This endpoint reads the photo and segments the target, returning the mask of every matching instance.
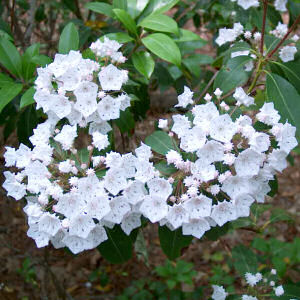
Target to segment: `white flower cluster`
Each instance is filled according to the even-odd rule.
[[[275,282],[276,276],[277,273],[275,269],[272,269],[270,273],[271,274],[266,275],[265,277],[260,273],[253,274],[248,272],[246,273],[245,274],[246,283],[251,287],[257,286],[257,284],[261,282],[264,287],[264,294],[266,289],[271,288],[274,292],[277,297],[284,295],[284,289],[282,285],[275,286]],[[227,298],[228,294],[224,288],[223,286],[213,285],[212,286],[213,290],[212,299],[215,300],[224,300]],[[243,294],[241,298],[243,300],[257,300],[259,299],[255,296]],[[268,284],[267,286],[265,285]]]
[[[108,64],[110,56],[113,62],[118,61],[115,56],[122,56],[121,52],[113,52],[112,50],[99,53],[98,62],[88,59],[83,58],[79,51],[70,51],[69,54],[56,54],[53,62],[46,67],[37,69],[38,76],[35,82],[36,93],[34,94],[34,98],[37,104],[37,108],[42,108],[55,125],[59,119],[67,118],[71,125],[77,125],[84,127],[90,122],[94,123],[93,127],[105,126],[106,121],[119,118],[120,110],[125,110],[130,104],[130,99],[125,93],[121,93],[122,86],[128,79],[128,71],[119,69],[112,63]],[[105,48],[118,49],[122,46],[116,42],[106,39],[102,46]],[[107,53],[114,54],[113,57]]]
[[[234,25],[232,29],[224,28],[219,29],[219,36],[216,38],[215,42],[220,46],[228,42],[232,42],[236,40],[242,33],[243,35],[244,26],[239,23],[234,23]]]
[[[167,164],[174,166],[177,170],[168,181],[177,183],[174,195],[170,199],[169,213],[161,220],[161,224],[165,224],[172,230],[182,227],[183,235],[192,235],[199,238],[213,226],[221,226],[240,217],[249,217],[251,204],[255,201],[264,202],[265,197],[270,190],[269,181],[274,179],[275,172],[281,172],[287,165],[286,158],[289,152],[298,144],[295,135],[296,128],[287,123],[279,123],[280,116],[274,108],[273,103],[265,103],[255,117],[259,122],[264,123],[266,128],[262,131],[256,130],[255,121],[246,115],[241,115],[235,121],[225,110],[219,109],[213,102],[194,106],[192,110],[192,115],[174,115],[170,136],[177,135],[179,144],[178,150],[170,150],[166,155]],[[243,104],[247,106],[254,103],[254,99],[246,94],[241,87],[237,89],[234,95],[239,105]]]
[[[257,0],[231,0],[231,2],[237,2],[238,5],[242,7],[242,8],[246,10],[252,7],[258,7],[259,5],[259,1]],[[286,4],[287,4],[287,0],[275,0],[274,5],[274,6],[277,11],[283,12],[287,11]]]
[[[156,179],[157,172],[149,161],[152,154],[149,146],[143,145],[135,150],[136,156],[130,153],[122,155],[115,152],[106,153],[106,156],[93,155],[95,146],[100,151],[108,146],[107,136],[96,131],[92,133],[93,143],[87,147],[86,153],[78,151],[73,147],[77,132],[76,125],[64,125],[61,130],[53,129],[47,120],[46,122],[38,126],[30,140],[35,145],[33,150],[22,144],[18,150],[7,146],[5,156],[7,167],[17,167],[19,172],[15,173],[8,171],[4,172],[6,179],[3,185],[9,195],[18,200],[26,196],[27,204],[23,210],[27,213],[29,229],[27,235],[34,239],[38,247],[44,247],[51,241],[55,248],[67,247],[74,253],[78,253],[84,250],[94,248],[107,239],[104,225],[111,228],[116,224],[120,224],[124,232],[128,235],[134,229],[141,225],[141,211],[147,210],[147,205],[151,205],[151,196],[157,204],[162,197],[159,187],[161,183],[160,179]]]

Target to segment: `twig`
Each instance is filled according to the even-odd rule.
[[[219,71],[217,71],[212,77],[202,92],[199,97],[198,101],[195,102],[197,102],[201,100],[201,99],[206,93],[215,79]]]
[[[285,35],[280,41],[274,49],[266,56],[266,60],[270,59],[274,54],[280,47],[288,37],[289,35],[295,28],[300,21],[300,14],[289,29],[288,31]]]
[[[36,0],[30,0],[30,4],[29,17],[29,21],[28,22],[29,24],[25,32],[24,37],[24,42],[27,46],[30,42],[31,36],[35,26],[35,14],[37,7],[37,5]]]
[[[264,0],[263,2],[263,6],[264,10],[263,15],[262,32],[260,44],[260,51],[261,55],[263,55],[264,45],[264,37],[265,31],[266,19],[268,4],[268,0]]]

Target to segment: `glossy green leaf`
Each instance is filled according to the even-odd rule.
[[[99,38],[102,42],[104,41],[104,37],[106,37],[112,40],[116,40],[119,43],[126,43],[132,41],[134,41],[135,40],[126,33],[122,32],[118,32],[114,33],[110,33],[103,36]]]
[[[146,37],[142,39],[142,42],[148,50],[149,50],[159,57],[178,66],[180,66],[181,62],[181,54],[179,49],[175,42],[168,36],[164,34],[160,33],[153,33],[155,34],[151,34]]]
[[[267,76],[266,85],[268,100],[273,102],[275,107],[279,112],[281,116],[281,120],[284,122],[287,120],[293,125],[297,127],[297,132],[298,138],[300,135],[300,96],[297,92],[294,86],[293,86],[285,79],[273,73],[269,73]]]
[[[207,42],[200,37],[200,36],[189,30],[184,29],[180,28],[179,31],[179,37],[175,39],[175,42],[186,42],[200,40],[204,40],[202,41]]]
[[[244,70],[244,66],[247,62],[251,60],[251,58],[247,56],[239,56],[228,60],[227,65],[222,67],[222,68],[219,72],[214,82],[214,89],[219,88],[223,91],[223,95],[224,94],[237,87],[242,85],[248,80],[249,74]]]
[[[175,142],[166,132],[162,131],[155,131],[155,132],[146,138],[145,143],[149,146],[150,146],[152,150],[158,153],[163,155],[167,154],[168,151],[172,150],[176,150]]]
[[[0,63],[9,71],[13,74],[18,77],[20,77],[22,72],[22,64],[21,57],[17,49],[10,41],[5,38],[1,37],[0,40]]]
[[[40,44],[38,43],[36,43],[27,48],[23,56],[22,57],[22,75],[25,80],[27,80],[31,79],[34,75],[36,68],[36,64],[33,60],[32,62],[32,58],[39,54]]]
[[[219,239],[222,236],[228,233],[230,226],[228,222],[221,227],[217,226],[211,228],[209,231],[205,232],[204,237],[205,237],[210,240],[215,241]]]
[[[113,9],[113,11],[117,17],[119,21],[123,24],[126,29],[133,34],[138,35],[137,30],[136,24],[132,17],[124,10],[123,9],[119,9],[115,8],[117,9]]]
[[[156,31],[178,34],[178,27],[176,22],[171,18],[165,15],[154,14],[156,15],[151,15],[142,20],[138,25],[139,26],[148,29]]]
[[[149,52],[143,51],[139,51],[141,52],[136,52],[132,55],[132,59],[134,66],[138,71],[139,72],[148,79],[150,78],[154,70],[155,64],[155,63],[152,57]]]
[[[16,97],[21,91],[23,87],[23,85],[19,83],[9,82],[7,82],[7,83],[0,86],[0,113],[6,105]]]
[[[300,58],[299,56],[296,60],[285,63],[283,63],[272,61],[273,64],[275,64],[280,67],[283,72],[284,72],[285,76],[291,84],[295,87],[299,94],[300,94]]]
[[[98,2],[90,2],[85,5],[85,9],[86,8],[93,11],[97,13],[103,14],[109,17],[114,18],[113,8],[112,5],[106,4],[108,3]]]
[[[48,56],[39,54],[39,55],[34,56],[31,60],[36,64],[43,67],[51,63],[52,61],[53,60],[49,57]]]
[[[108,238],[108,239],[100,244],[97,248],[103,257],[111,263],[116,264],[125,262],[131,258],[132,254],[133,244],[136,238],[137,234],[137,230],[132,231],[129,236],[125,234],[119,225],[115,225],[113,229],[105,228]]]
[[[201,72],[201,70],[200,66],[203,65],[211,64],[213,62],[213,58],[210,56],[202,54],[194,54],[190,56],[187,56],[189,57],[183,59],[182,62],[188,69],[188,70],[196,76],[199,76]]]
[[[79,36],[78,31],[75,25],[71,22],[64,27],[64,28],[61,34],[59,42],[59,53],[66,54],[70,52],[70,50],[78,50],[79,44]]]
[[[149,2],[149,0],[128,0],[127,3],[127,11],[134,19],[140,15],[145,8]]]
[[[117,9],[121,9],[125,11],[127,11],[127,0],[113,0],[113,6],[114,10],[115,8]]]
[[[158,232],[159,236],[160,244],[163,251],[169,259],[173,260],[182,255],[182,249],[188,247],[192,241],[193,237],[191,236],[184,235],[183,236],[181,227],[177,229],[172,231],[166,226],[159,226]]]
[[[246,272],[249,272],[255,274],[257,271],[258,267],[258,263],[257,258],[255,253],[253,252],[247,247],[243,245],[239,245],[239,246],[234,247],[232,251],[232,257],[234,261],[234,266],[235,268],[241,276],[244,276]]]
[[[35,103],[35,100],[33,98],[35,91],[34,87],[29,88],[23,95],[22,95],[20,103],[20,107],[22,110],[22,108],[31,104]]]
[[[164,176],[169,176],[173,174],[179,170],[172,164],[171,165],[164,161],[162,161],[154,165],[156,169],[160,171],[160,173]]]
[[[115,123],[118,127],[121,133],[125,133],[126,132],[129,134],[131,134],[133,129],[134,129],[135,123],[133,116],[129,109],[124,110],[126,111],[122,111],[120,112],[120,116],[118,119],[114,120]]]
[[[142,15],[143,17],[147,16],[151,14],[161,14],[169,10],[179,2],[179,0],[150,0],[143,14]]]
[[[17,126],[17,134],[19,142],[24,144],[28,146],[32,146],[30,140],[29,142],[29,138],[33,133],[33,129],[37,127],[38,121],[37,114],[34,106],[30,105],[32,106],[27,106],[21,114],[18,119]]]

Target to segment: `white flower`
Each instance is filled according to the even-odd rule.
[[[294,60],[294,56],[297,52],[297,48],[294,46],[284,46],[279,52],[279,56],[283,62],[287,62],[292,61]]]
[[[244,36],[246,39],[250,39],[252,36],[252,35],[251,31],[245,31]]]
[[[260,41],[261,39],[261,33],[259,32],[255,32],[253,35],[255,41]]]
[[[215,300],[225,300],[228,294],[223,287],[223,286],[212,285],[213,289],[212,299]]]
[[[113,198],[110,202],[109,202],[111,210],[104,218],[107,221],[112,222],[116,224],[120,224],[122,221],[125,215],[130,212],[131,209],[126,197],[122,196],[118,197]]]
[[[165,199],[167,199],[172,192],[173,189],[171,184],[168,181],[168,180],[161,178],[153,178],[147,182],[147,185],[149,189],[149,192],[150,196],[159,196]]]
[[[188,212],[191,219],[197,219],[210,216],[212,207],[212,199],[209,198],[203,195],[199,195],[201,196],[191,198],[185,202],[184,203],[184,207]]]
[[[236,214],[236,210],[234,206],[231,202],[224,201],[222,202],[218,202],[218,204],[213,206],[212,212],[210,217],[220,226],[222,226],[229,221],[235,220],[237,218]]]
[[[191,128],[191,124],[189,120],[186,116],[177,115],[173,115],[172,118],[174,123],[173,124],[172,131],[176,133],[178,136],[179,137],[183,136],[185,133],[186,132]]]
[[[92,144],[100,151],[106,148],[109,144],[108,136],[98,132],[93,132],[95,133],[92,133],[93,140]]]
[[[264,155],[255,151],[251,149],[246,149],[245,151],[241,152],[235,160],[234,165],[236,172],[238,176],[253,176],[258,174],[260,167],[262,164],[264,157]]]
[[[231,29],[223,28],[219,29],[219,35],[216,40],[216,43],[220,46],[228,42],[232,42],[235,41],[238,36],[243,33],[243,26],[239,23],[235,23],[233,29]]]
[[[283,12],[287,11],[286,4],[287,4],[287,0],[275,0],[274,5],[276,10],[281,11],[279,12]]]
[[[256,285],[262,278],[262,275],[259,273],[254,274],[247,272],[246,274],[245,272],[245,277],[247,284],[248,284],[252,287]]]
[[[251,7],[258,7],[259,5],[259,1],[257,0],[237,0],[238,5],[242,7],[242,8],[246,10],[250,8]]]
[[[143,143],[141,143],[141,146],[135,149],[135,152],[138,159],[142,161],[149,161],[149,160],[152,156],[152,154],[151,147]]]
[[[299,35],[296,34],[292,36],[291,39],[292,41],[296,43],[299,39]]]
[[[104,91],[110,91],[108,90],[116,91],[120,90],[123,84],[124,83],[125,83],[127,78],[125,78],[124,73],[112,64],[110,64],[106,67],[102,67],[104,68],[99,72],[99,75],[98,75],[101,86]]]
[[[158,128],[163,129],[167,129],[168,127],[168,119],[159,119],[158,124]]]
[[[133,213],[126,215],[123,219],[121,225],[122,230],[128,235],[130,234],[132,230],[141,226],[141,214],[137,213]]]
[[[181,107],[186,108],[188,105],[193,103],[193,94],[194,94],[188,87],[184,86],[184,93],[180,94],[178,97],[178,104],[174,106],[177,107]]]
[[[236,133],[237,129],[236,125],[233,123],[229,115],[228,114],[224,114],[213,119],[213,120],[210,125],[210,133],[211,137],[219,141],[224,142],[230,142],[230,141],[235,133]]]
[[[92,229],[95,227],[95,224],[93,220],[90,216],[82,214],[78,214],[78,215],[72,218],[71,217],[69,228],[69,233],[71,236],[73,235],[77,236],[81,238],[87,238],[87,237]]]
[[[174,229],[176,229],[180,227],[184,223],[188,223],[189,220],[189,216],[188,212],[181,203],[179,204],[174,204],[171,208],[170,206],[168,214],[166,217],[167,221],[171,224]]]
[[[271,126],[277,124],[280,119],[280,115],[279,115],[277,110],[274,109],[274,105],[271,101],[270,103],[264,103],[264,104],[260,109],[260,111],[257,115],[256,113],[256,118],[261,122]]]
[[[206,93],[205,97],[204,95],[204,99],[206,102],[210,102],[212,98],[213,97],[209,95],[211,94]]]
[[[55,141],[59,142],[62,146],[64,150],[69,150],[72,146],[74,141],[77,136],[77,126],[64,125],[62,129],[59,134],[57,134],[54,138]]]
[[[105,96],[98,104],[98,113],[102,120],[108,120],[115,119],[119,118],[120,114],[120,108],[121,102],[116,99],[108,95],[109,96]]]
[[[218,88],[214,91],[214,93],[218,99],[223,93],[223,91]]]
[[[141,205],[140,208],[140,212],[153,223],[157,222],[161,220],[167,216],[168,212],[168,206],[166,201],[165,198],[155,195],[151,196],[145,196],[144,200]]]
[[[242,295],[242,300],[258,300],[258,298],[254,296],[244,295]]]
[[[243,88],[241,87],[237,87],[233,96],[236,100],[238,105],[242,104],[248,107],[249,106],[253,104],[254,104],[254,98],[249,96],[245,93]]]
[[[219,142],[212,140],[210,141],[209,141],[202,147],[197,151],[197,155],[200,161],[201,161],[206,165],[213,163],[213,162],[222,161],[224,156],[224,149],[223,145]]]
[[[60,172],[64,173],[68,173],[71,172],[73,166],[72,165],[69,159],[65,160],[67,161],[63,161],[59,163],[58,167]]]
[[[288,26],[285,24],[280,23],[282,22],[278,22],[278,24],[274,30],[269,32],[278,38],[283,38],[288,31]]]
[[[286,158],[287,154],[283,151],[278,149],[274,149],[269,155],[267,160],[270,166],[275,170],[279,172],[281,172],[287,167],[287,163]]]
[[[191,220],[187,223],[183,223],[182,227],[182,231],[183,235],[191,235],[199,239],[204,235],[204,233],[210,229],[210,225],[209,224],[206,220],[205,218],[200,218],[198,219],[189,219]]]

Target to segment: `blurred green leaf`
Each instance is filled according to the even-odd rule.
[[[79,34],[77,29],[73,22],[69,22],[64,28],[62,32],[60,37],[59,44],[58,49],[59,47],[59,53],[66,54],[70,52],[70,50],[78,50],[79,44]]]
[[[151,34],[146,37],[142,39],[142,42],[145,46],[148,49],[156,55],[161,58],[178,66],[180,66],[181,62],[181,54],[179,49],[175,42],[168,36],[164,34],[160,33],[153,33],[155,34]]]
[[[117,32],[115,33],[110,33],[105,35],[99,38],[103,43],[105,37],[109,38],[111,40],[115,40],[119,43],[125,43],[130,42],[135,40],[126,33],[124,32]]]
[[[93,11],[97,13],[103,14],[109,17],[114,18],[115,16],[113,12],[113,6],[106,3],[100,2],[90,2],[85,5],[85,9],[86,8]]]
[[[10,41],[3,37],[0,37],[0,63],[9,71],[14,75],[18,77],[20,77],[22,73],[22,64],[21,57],[17,49]]]
[[[23,95],[22,95],[20,103],[20,106],[21,110],[22,108],[31,104],[35,103],[35,100],[33,98],[35,92],[35,88],[34,87],[30,87],[32,88],[27,89]]]
[[[155,64],[155,63],[152,57],[149,52],[143,51],[139,51],[141,52],[135,52],[132,56],[133,63],[135,68],[144,76],[148,79],[150,78],[154,70]]]
[[[146,138],[145,143],[149,146],[150,146],[152,150],[158,153],[163,155],[167,154],[168,151],[172,150],[176,150],[175,142],[166,132],[162,131],[155,131],[155,132]]]
[[[184,29],[180,28],[179,29],[179,37],[177,38],[175,38],[175,42],[186,42],[198,40],[202,40],[205,44],[207,42],[200,37],[200,36],[189,30]]]
[[[187,236],[182,234],[182,230],[181,227],[173,231],[172,231],[166,226],[159,226],[158,232],[159,234],[160,244],[163,251],[167,256],[169,259],[173,260],[182,255],[181,250],[182,252],[182,249],[189,246],[193,238],[192,236]]]
[[[4,83],[6,84],[1,84],[0,89],[0,113],[6,105],[16,97],[21,91],[23,87],[23,85],[19,83],[9,82]]]
[[[128,31],[137,36],[138,34],[136,24],[134,20],[132,18],[125,10],[116,8],[112,10],[113,11],[117,17],[118,19],[124,26]]]
[[[178,34],[178,27],[176,22],[171,18],[165,15],[160,15],[156,14],[154,15],[150,15],[142,20],[138,25],[138,26],[155,31],[171,33]]]
[[[273,73],[269,73],[267,76],[266,85],[267,93],[269,101],[273,102],[275,107],[279,112],[281,116],[281,120],[284,122],[287,120],[293,125],[297,127],[297,134],[300,138],[300,96],[297,92],[294,86],[293,86],[285,79]]]
[[[255,273],[257,273],[258,267],[258,263],[257,259],[256,254],[249,249],[249,248],[244,245],[239,245],[235,247],[234,247],[232,251],[232,257],[234,261],[234,266],[241,276],[244,276],[246,272]]]

